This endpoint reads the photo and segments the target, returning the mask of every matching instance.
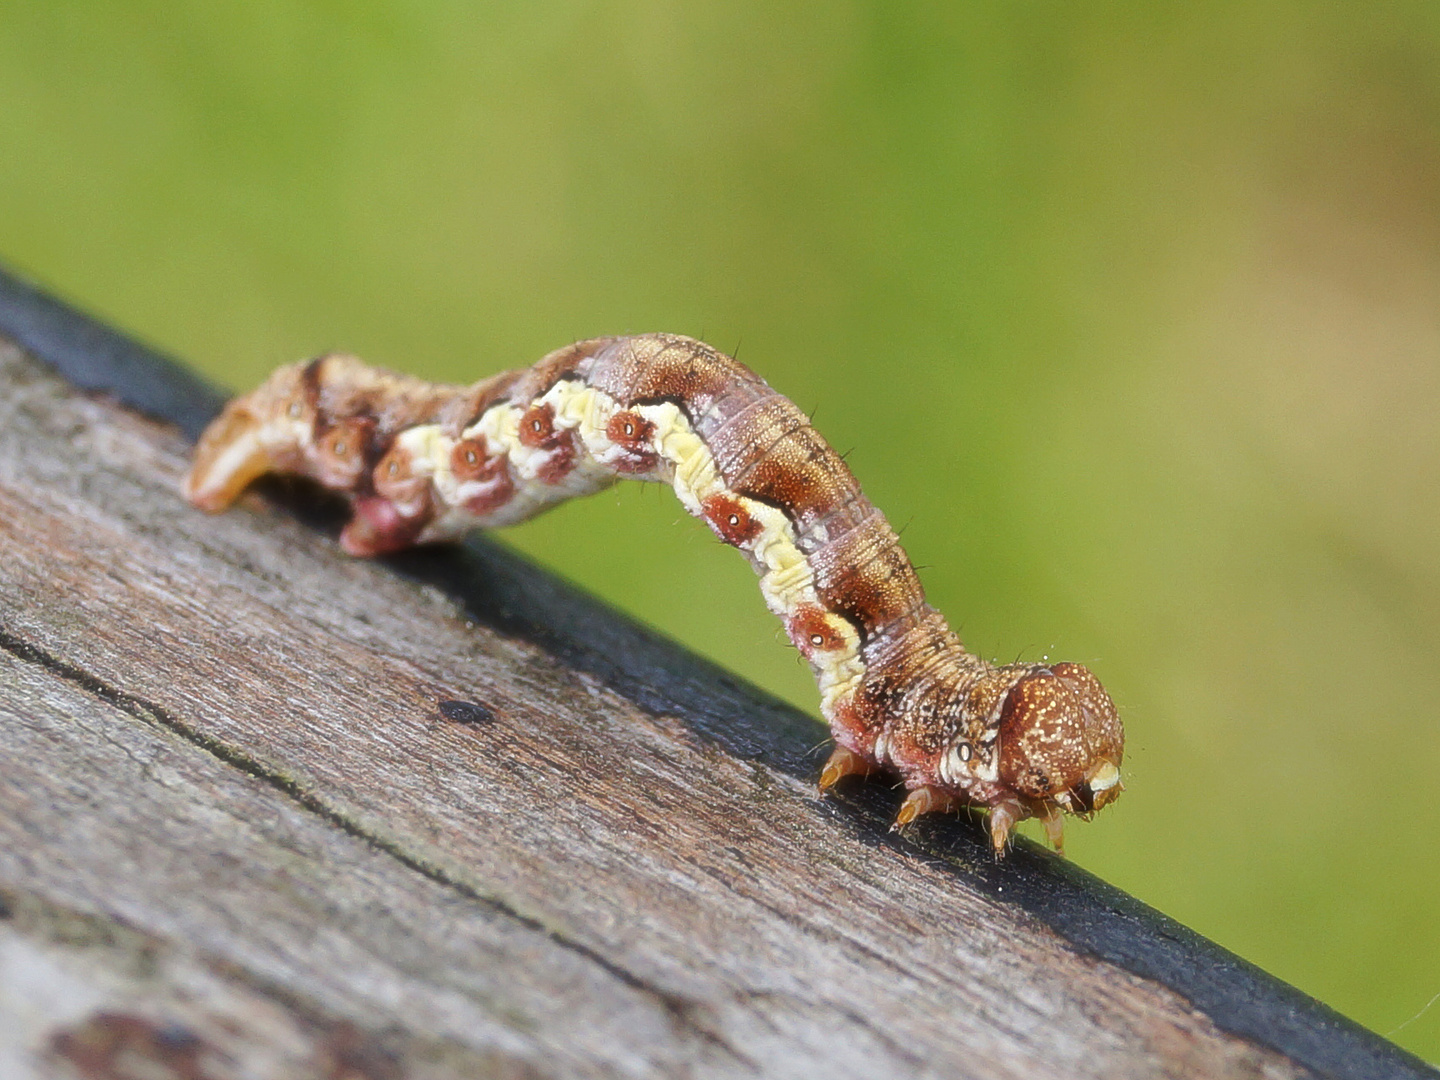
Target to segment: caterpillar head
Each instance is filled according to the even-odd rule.
[[[893,763],[904,775],[909,792],[897,812],[894,828],[904,827],[919,816],[969,805],[988,808],[991,839],[997,854],[1003,853],[1015,824],[1032,817],[1040,818],[1057,850],[1062,847],[1064,814],[1087,816],[1111,802],[1124,790],[1120,771],[1125,733],[1112,701],[1094,675],[1080,664],[1014,664],[988,670],[956,693],[945,678],[916,687],[889,706],[891,719],[871,745],[848,746],[839,740],[820,780],[822,791],[850,774],[864,774]],[[935,716],[948,716],[956,734],[937,748],[923,737]],[[843,711],[833,717],[842,733],[855,727]]]
[[[1111,698],[1091,672],[1080,664],[1061,663],[1039,668],[1021,677],[1006,694],[999,721],[997,773],[1007,795],[991,812],[992,841],[1001,849],[1014,822],[1030,816],[1041,817],[1053,842],[1060,846],[1062,812],[1086,816],[1115,800],[1123,790],[1120,768],[1123,758],[1124,731]]]

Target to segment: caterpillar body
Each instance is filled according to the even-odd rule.
[[[992,664],[968,652],[925,597],[917,575],[885,518],[864,496],[852,473],[796,406],[742,364],[692,338],[652,334],[589,340],[555,351],[528,369],[505,372],[468,387],[433,383],[367,366],[350,355],[332,354],[280,368],[258,390],[232,400],[201,437],[184,489],[191,503],[211,513],[226,509],[253,479],[267,472],[301,474],[351,498],[352,515],[339,540],[351,555],[370,556],[524,520],[565,499],[594,492],[622,478],[668,482],[688,512],[702,519],[721,541],[742,551],[757,572],[765,601],[814,672],[836,747],[818,780],[822,791],[851,774],[897,773],[909,791],[896,816],[897,828],[922,814],[968,805],[988,808],[991,842],[1001,855],[1016,823],[1037,816],[1059,850],[1065,813],[1087,816],[1120,794],[1124,731],[1110,698],[1087,668],[1071,663]]]

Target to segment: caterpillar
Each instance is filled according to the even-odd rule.
[[[1001,856],[1018,821],[1038,817],[1055,849],[1062,851],[1064,814],[1088,816],[1120,795],[1124,731],[1110,697],[1087,667],[1072,663],[993,664],[968,652],[925,596],[915,571],[885,518],[863,494],[851,471],[792,402],[739,362],[697,340],[673,334],[589,339],[552,352],[530,368],[505,372],[468,386],[437,384],[365,365],[348,354],[330,354],[279,368],[253,392],[231,400],[201,436],[183,491],[192,504],[212,514],[231,506],[251,481],[266,473],[300,474],[350,498],[352,512],[339,543],[352,556],[372,556],[522,521],[569,497],[593,493],[622,478],[667,482],[690,514],[703,520],[723,543],[741,549],[758,574],[764,600],[813,670],[835,746],[818,779],[822,793],[849,775],[897,773],[908,792],[895,816],[896,829],[923,815],[970,805],[987,809],[991,846]]]

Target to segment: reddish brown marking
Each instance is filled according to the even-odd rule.
[[[498,469],[504,469],[504,461],[497,457],[493,458],[489,455],[484,435],[458,441],[452,449],[450,457],[450,470],[459,482],[492,479]]]
[[[536,471],[537,477],[544,483],[554,485],[563,480],[574,468],[578,452],[575,436],[572,431],[566,430],[554,433],[547,443],[548,454]]]
[[[815,605],[801,605],[787,623],[787,633],[791,640],[806,657],[811,659],[823,654],[837,651],[845,647],[846,642],[835,623],[835,617]]]
[[[555,434],[553,405],[546,403],[533,405],[527,409],[520,419],[518,431],[518,437],[521,444],[528,447],[537,448],[544,446]]]
[[[733,546],[740,546],[752,540],[759,535],[763,527],[760,521],[754,518],[738,499],[724,494],[715,494],[705,498],[701,504],[702,512],[707,523],[722,541]]]
[[[499,470],[481,490],[468,496],[463,504],[468,511],[481,516],[488,515],[508,503],[514,494],[514,486],[512,478],[501,462]]]
[[[652,422],[635,412],[624,410],[614,414],[608,422],[606,432],[608,438],[625,452],[610,463],[620,473],[630,474],[651,472],[658,463],[658,455],[649,445],[656,428]]]
[[[429,476],[415,474],[412,453],[397,442],[377,465],[372,475],[372,487],[377,494],[403,508],[406,514],[413,515],[421,512],[430,505],[432,490]]]
[[[827,607],[861,626],[867,635],[872,636],[885,630],[895,621],[912,616],[924,601],[918,578],[903,551],[890,533],[889,542],[876,545],[868,550],[854,550],[849,558],[832,557],[843,553],[824,548],[811,557],[817,593]]]
[[[809,426],[791,431],[778,441],[744,475],[730,480],[731,486],[739,493],[782,508],[795,525],[798,533],[804,532],[812,521],[859,497],[859,485],[845,464]]]
[[[609,462],[609,466],[618,473],[626,475],[649,474],[656,468],[659,462],[659,455],[653,452],[639,451],[626,451]]]
[[[874,762],[874,745],[885,724],[886,715],[868,693],[862,692],[837,702],[832,709],[829,719],[837,744],[844,745]]]
[[[374,421],[369,417],[352,417],[337,421],[320,431],[315,444],[315,478],[324,485],[333,489],[344,490],[352,487],[364,471],[368,444],[374,429]]]
[[[320,400],[327,370],[333,357],[343,362],[344,354],[320,354],[304,364],[300,378],[300,385],[304,409],[312,414],[318,413]],[[291,419],[299,419],[300,411],[296,409],[293,402],[288,414]]]
[[[545,403],[530,406],[521,416],[518,429],[518,439],[523,446],[548,451],[545,459],[536,467],[536,475],[544,483],[553,485],[559,483],[573,470],[578,454],[578,448],[574,432],[569,429],[557,429],[554,422],[555,414],[552,404]]]
[[[607,436],[611,441],[628,449],[646,449],[655,431],[654,423],[634,411],[624,410],[616,413],[611,417],[607,425]]]
[[[509,472],[507,458],[503,455],[490,456],[484,435],[458,441],[451,450],[450,465],[452,475],[463,485],[469,487],[480,486],[478,491],[465,491],[464,507],[477,515],[486,515],[506,504],[514,495],[514,484]]]

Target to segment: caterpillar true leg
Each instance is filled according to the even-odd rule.
[[[623,477],[669,483],[687,510],[745,555],[757,572],[765,602],[813,668],[836,746],[820,778],[822,790],[853,774],[898,772],[909,791],[896,824],[963,804],[988,807],[993,848],[1002,854],[1015,823],[1039,816],[1056,848],[1061,846],[1063,812],[1089,816],[1122,792],[1123,730],[1112,702],[1088,668],[1072,663],[993,665],[968,653],[925,596],[893,530],[802,412],[740,363],[690,338],[658,334],[584,341],[551,354],[530,369],[503,373],[469,387],[433,384],[365,366],[351,356],[332,355],[278,369],[260,388],[231,402],[201,438],[184,491],[192,503],[212,513],[227,508],[253,479],[267,472],[300,473],[350,497],[354,513],[340,540],[350,554],[372,555],[523,520],[564,499],[593,492]]]
[[[846,777],[851,775],[868,776],[874,769],[874,763],[868,759],[841,745],[837,745],[824,766],[818,784],[821,791],[825,791]]]

